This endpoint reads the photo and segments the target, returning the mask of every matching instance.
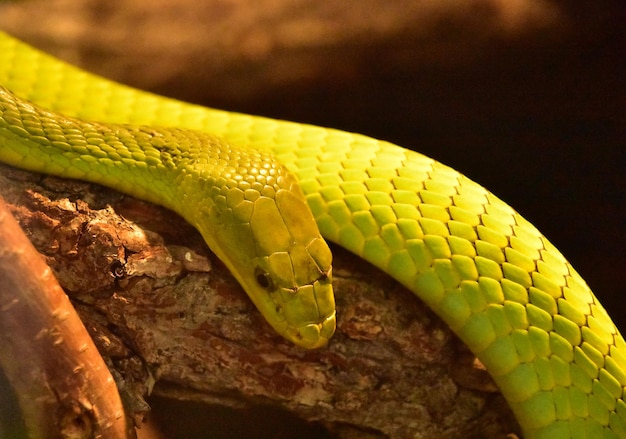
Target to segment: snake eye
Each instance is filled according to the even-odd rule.
[[[260,268],[257,268],[255,274],[256,280],[259,286],[263,288],[268,290],[273,289],[273,283],[271,278],[269,274]]]

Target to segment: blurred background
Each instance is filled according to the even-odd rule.
[[[94,72],[140,88],[213,107],[328,126],[382,138],[429,155],[461,171],[502,198],[538,227],[566,256],[608,308],[622,331],[626,330],[626,269],[626,236],[624,232],[626,192],[624,23],[626,14],[618,1],[581,2],[549,0],[409,0],[405,1],[345,0],[330,3],[313,0],[136,0],[46,0],[0,4],[0,28],[55,55]]]

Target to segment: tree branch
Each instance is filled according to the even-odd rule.
[[[0,240],[2,247],[0,254],[0,365],[13,389],[23,417],[26,436],[34,438],[72,437],[77,438],[103,437],[118,438],[134,437],[133,429],[127,430],[126,420],[120,397],[112,377],[78,316],[48,267],[24,234],[0,197]],[[6,433],[21,435],[17,426],[6,426]]]

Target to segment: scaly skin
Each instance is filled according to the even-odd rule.
[[[204,108],[144,93],[82,72],[0,33],[0,85],[48,110],[103,123],[126,123],[205,131],[214,137],[208,143],[242,145],[258,150],[269,150],[296,176],[323,237],[343,246],[389,273],[427,303],[458,335],[483,362],[514,411],[527,438],[626,438],[626,406],[623,399],[626,382],[626,348],[623,338],[584,281],[546,238],[504,202],[456,171],[417,153],[357,134]],[[0,116],[0,160],[33,170],[76,178],[88,178],[92,174],[115,176],[92,178],[117,189],[173,208],[198,227],[213,250],[223,258],[231,238],[215,243],[210,226],[193,213],[203,201],[190,197],[191,206],[178,201],[188,188],[175,189],[175,196],[147,191],[156,185],[178,181],[176,167],[150,174],[140,169],[141,153],[123,167],[115,167],[83,150],[69,166],[62,158],[64,147],[54,150],[47,143],[45,151],[23,138],[38,133],[25,133],[15,127],[17,120]],[[333,316],[331,295],[305,295],[303,304],[295,305],[297,321],[303,315],[305,327],[317,327],[313,317]],[[259,271],[235,263],[230,267],[256,303],[262,302],[250,286],[257,282],[274,284],[274,278],[258,279]],[[255,240],[262,240],[268,248],[277,244],[271,236],[276,217],[271,214],[252,225]],[[317,276],[303,276],[323,283],[330,272],[330,256],[314,256]],[[304,345],[317,346],[314,330],[299,338]],[[289,209],[279,209],[285,224],[293,222]],[[194,186],[192,192],[211,198],[210,190]],[[246,257],[238,254],[236,260],[245,262]],[[315,300],[314,311],[305,311]],[[185,169],[196,166],[185,161]],[[157,131],[169,137],[168,130]],[[8,131],[19,136],[7,137]]]

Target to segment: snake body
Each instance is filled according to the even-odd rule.
[[[450,326],[487,368],[513,410],[527,438],[626,438],[626,345],[612,321],[579,274],[540,232],[500,199],[456,171],[418,153],[364,136],[330,129],[215,110],[152,95],[83,72],[0,33],[0,84],[9,90],[0,92],[0,161],[39,172],[94,181],[168,207],[180,213],[200,230],[210,247],[226,263],[270,323],[287,338],[305,347],[321,347],[334,332],[334,305],[330,283],[330,253],[318,233],[376,265],[409,288]],[[215,227],[232,230],[216,238]],[[241,244],[233,236],[245,235]]]

